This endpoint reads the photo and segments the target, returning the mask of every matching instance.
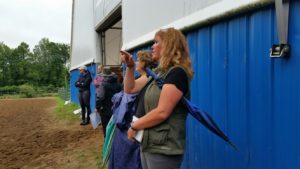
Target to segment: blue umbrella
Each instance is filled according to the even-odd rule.
[[[238,149],[220,129],[211,117],[207,112],[203,111],[198,107],[192,103],[187,99],[184,97],[182,97],[180,101],[186,107],[188,111],[191,115],[208,129],[215,134],[221,138],[230,145],[236,150]],[[148,75],[154,78],[160,88],[161,88],[164,83],[150,68],[146,68],[146,71]]]

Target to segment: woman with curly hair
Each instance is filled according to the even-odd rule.
[[[140,155],[140,147],[138,143],[131,141],[127,139],[127,131],[133,115],[137,117],[141,117],[145,115],[144,106],[144,98],[145,90],[141,90],[139,93],[135,93],[132,95],[123,94],[122,96],[124,100],[128,100],[123,97],[136,97],[136,104],[132,107],[136,107],[127,111],[124,118],[126,122],[126,126],[122,125],[121,126],[117,125],[113,142],[109,159],[109,163],[108,168],[111,169],[142,169]],[[139,51],[137,54],[137,60],[135,63],[135,70],[139,73],[139,77],[134,80],[138,83],[141,81],[147,81],[148,78],[144,68],[148,67],[152,68],[156,66],[156,62],[152,59],[152,55],[150,51]],[[114,112],[114,116],[118,116],[118,112]],[[118,100],[117,98],[113,100]]]

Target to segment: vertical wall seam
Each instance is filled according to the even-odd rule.
[[[229,26],[229,21],[227,21],[225,27],[226,30],[223,32],[226,32],[225,37],[226,49],[225,47],[226,53],[225,58],[226,56],[225,62],[226,60],[225,67],[225,79],[226,83],[225,98],[225,119],[226,122],[224,127],[225,131],[226,134],[227,132],[227,135],[230,139],[229,122],[229,110],[228,105],[229,101],[229,94],[228,96],[229,90],[229,75],[228,77],[229,71],[229,48],[229,31],[228,24]],[[228,164],[228,160],[225,160],[225,168],[227,168]],[[224,151],[224,155],[225,159],[227,159],[226,152],[227,151]],[[225,146],[224,144],[224,150],[226,147]]]
[[[275,119],[274,112],[274,87],[275,77],[274,60],[270,58],[268,58],[272,60],[270,60],[270,79],[269,83],[270,95],[270,101],[269,108],[271,119],[270,125],[270,129],[273,129],[270,134],[271,134],[270,142],[271,146],[270,144],[271,149],[271,153],[273,152],[274,154],[274,141],[272,140],[276,140],[274,138],[275,135],[274,132],[275,127],[274,126]],[[274,13],[271,7],[270,12],[270,29],[271,27],[270,34],[270,43],[271,45],[273,41],[274,43],[274,36],[273,38],[274,33],[274,29],[272,29],[275,23],[274,22]],[[273,168],[273,166],[277,166],[272,163],[271,168]]]
[[[246,142],[247,164],[247,168],[250,169],[250,149],[249,151],[250,144],[249,139],[250,141],[250,134],[249,136],[250,130],[249,121],[250,117],[249,108],[249,104],[248,100],[249,94],[249,57],[250,57],[249,54],[250,35],[250,16],[246,16],[246,39],[245,46],[246,44],[245,51],[245,63],[246,68],[245,73],[246,73],[245,77],[245,91],[245,102],[246,120],[246,131],[247,135]]]

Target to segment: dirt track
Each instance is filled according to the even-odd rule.
[[[55,119],[53,112],[56,104],[54,98],[44,98],[42,99],[31,99],[9,100],[0,100],[0,169],[11,169],[26,168],[30,169],[35,168],[52,169],[82,169],[88,169],[99,168],[97,162],[100,157],[99,149],[103,144],[102,134],[100,129],[93,130],[91,126],[79,126],[79,118],[77,123],[67,122],[62,122]]]

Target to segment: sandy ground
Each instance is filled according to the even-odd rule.
[[[99,168],[99,160],[101,157],[100,149],[103,145],[103,140],[101,128],[94,130],[91,125],[85,126],[80,126],[78,122],[59,121],[54,116],[54,110],[56,103],[53,98],[41,98],[37,99],[0,100],[0,169],[77,169],[92,169]]]

